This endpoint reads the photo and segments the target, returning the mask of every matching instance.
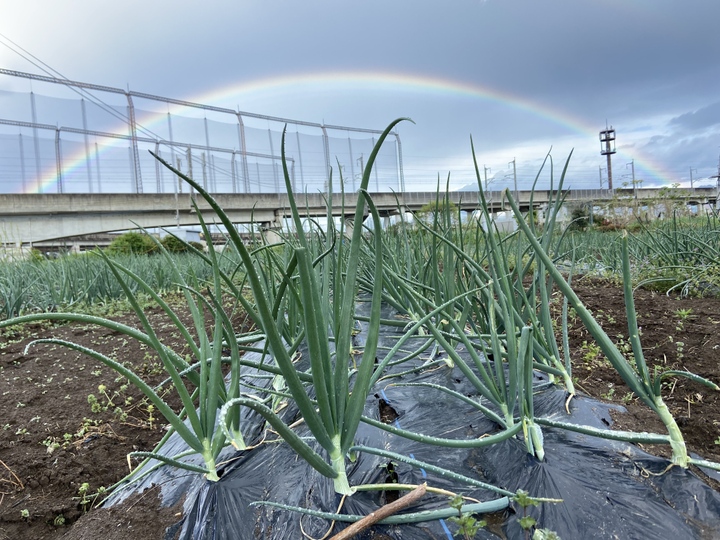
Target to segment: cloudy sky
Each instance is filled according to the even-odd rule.
[[[68,78],[188,100],[213,99],[213,104],[240,110],[330,124],[381,129],[401,115],[415,121],[399,125],[406,176],[415,188],[430,187],[450,173],[454,189],[472,182],[471,135],[480,165],[489,167],[489,177],[497,189],[510,184],[514,158],[521,187],[531,182],[550,147],[557,170],[574,148],[567,181],[575,188],[596,188],[607,175],[598,137],[606,122],[616,129],[618,151],[612,162],[615,187],[629,181],[634,159],[636,178],[646,185],[675,182],[689,184],[691,168],[697,185],[715,183],[720,153],[720,5],[717,0],[451,0],[366,0],[362,2],[319,0],[227,0],[204,2],[155,0],[108,2],[93,0],[0,0],[0,33]],[[8,41],[0,37],[0,67],[40,74],[39,69],[7,47]],[[28,90],[25,85],[0,76],[0,89]]]

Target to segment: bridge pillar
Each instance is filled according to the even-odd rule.
[[[464,222],[466,224],[471,222],[475,213],[475,209],[471,209],[462,211],[465,213],[465,218],[463,221],[461,218],[461,226]]]
[[[264,241],[269,244],[273,244],[282,242],[283,240],[280,234],[282,228],[274,226],[272,222],[265,222],[260,224],[260,231]]]
[[[354,228],[354,217],[349,217],[345,216],[342,218],[344,221],[344,235],[346,239],[351,239],[353,234]]]
[[[353,233],[355,225],[354,214],[346,214],[341,217],[344,223],[344,236],[349,239],[352,238]],[[370,224],[373,221],[368,219],[368,214],[365,215],[360,223],[361,228],[367,219]],[[384,219],[381,218],[381,226],[385,227]]]
[[[284,222],[282,211],[275,211],[274,221],[264,222],[260,223],[260,230],[264,240],[270,244],[279,243],[283,241],[281,234]]]

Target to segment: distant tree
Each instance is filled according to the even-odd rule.
[[[458,218],[458,214],[457,205],[451,201],[443,199],[430,202],[421,207],[418,213],[418,217],[426,223],[432,223],[437,216],[438,221],[444,222],[446,212],[449,213],[451,223],[455,223]]]

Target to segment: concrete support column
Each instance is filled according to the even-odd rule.
[[[260,228],[263,239],[266,243],[271,244],[276,244],[282,242],[282,238],[279,233],[279,228],[270,227],[268,223],[263,223]]]
[[[470,209],[472,210],[464,210],[465,218],[463,222],[462,220],[461,226],[464,222],[464,224],[470,223],[473,217],[475,210]]]
[[[345,216],[343,217],[344,221],[344,236],[348,239],[352,237],[354,229],[354,217],[349,217]]]
[[[542,224],[546,224],[546,220],[548,213],[547,214],[548,205],[546,204],[539,205],[541,206],[534,208],[537,213],[537,222]],[[532,212],[532,208],[530,211]]]
[[[281,234],[284,225],[283,214],[284,213],[276,211],[275,213],[274,220],[270,222],[261,222],[260,228],[264,241],[270,244],[279,243],[283,241]]]

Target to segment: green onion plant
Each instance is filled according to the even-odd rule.
[[[682,376],[716,390],[720,390],[716,384],[695,374],[682,370],[651,371],[645,360],[641,344],[633,298],[627,235],[622,237],[623,278],[629,336],[633,353],[632,360],[628,360],[604,331],[564,278],[530,228],[521,218],[519,207],[508,191],[506,196],[523,232],[535,251],[536,256],[542,261],[558,288],[566,298],[607,358],[627,385],[639,399],[656,413],[667,429],[669,436],[661,438],[648,434],[613,434],[607,430],[595,430],[587,427],[577,428],[573,424],[537,419],[539,423],[609,438],[616,438],[633,442],[647,442],[651,440],[670,443],[672,450],[671,464],[686,468],[689,464],[697,461],[688,456],[683,436],[677,424],[662,397],[663,382],[669,377]],[[707,464],[716,468],[720,465]]]
[[[224,402],[238,395],[239,351],[229,316],[224,311],[220,297],[206,298],[200,291],[200,281],[185,279],[172,258],[165,250],[165,261],[183,291],[193,322],[192,330],[184,325],[173,308],[142,278],[121,264],[99,252],[125,293],[142,326],[143,331],[103,318],[78,313],[46,313],[26,315],[0,322],[0,328],[37,320],[71,321],[102,326],[123,334],[147,346],[158,355],[173,384],[173,388],[183,405],[181,413],[174,412],[157,390],[145,382],[141,377],[121,363],[96,351],[65,340],[53,339],[38,340],[29,345],[46,342],[58,344],[88,355],[116,371],[141,390],[188,446],[189,450],[181,455],[167,456],[160,453],[159,448],[149,453],[136,453],[141,457],[153,458],[178,467],[204,473],[209,480],[218,480],[216,458],[225,445],[225,433],[216,427],[219,408]],[[137,299],[136,290],[140,290],[156,302],[175,325],[197,362],[198,370],[192,369],[186,360],[161,342]],[[221,369],[221,358],[224,342],[229,344],[231,352],[231,384],[226,387]],[[225,419],[236,441],[241,438],[237,420]],[[181,459],[190,454],[200,454],[204,465],[196,466]],[[218,291],[221,283],[217,266],[211,285]],[[191,389],[186,388],[185,381],[190,383]],[[215,257],[212,249],[209,256]]]
[[[296,403],[312,436],[327,454],[327,461],[292,430],[268,407],[251,398],[239,396],[226,400],[220,418],[225,418],[236,405],[249,407],[264,417],[289,445],[318,472],[333,479],[336,492],[346,494],[351,492],[346,473],[346,455],[355,435],[370,386],[380,325],[380,305],[383,279],[380,258],[376,264],[368,334],[362,357],[352,385],[349,370],[357,288],[357,274],[362,241],[362,225],[367,207],[373,219],[377,249],[381,249],[381,229],[378,214],[367,192],[371,170],[380,147],[391,130],[400,120],[395,120],[382,134],[368,159],[359,190],[354,216],[354,228],[348,245],[339,241],[335,250],[329,249],[336,239],[332,229],[328,231],[324,251],[317,259],[313,255],[311,243],[304,229],[285,160],[285,137],[282,145],[283,169],[297,241],[292,247],[292,255],[284,270],[283,282],[286,286],[286,294],[298,295],[305,342],[309,358],[314,401],[300,378],[278,325],[279,313],[274,309],[264,276],[265,270],[248,250],[226,214],[210,194],[199,184],[162,160],[163,164],[188,182],[210,206],[226,229],[233,247],[241,258],[254,305],[243,304],[266,338],[268,349],[285,380],[288,392]]]

